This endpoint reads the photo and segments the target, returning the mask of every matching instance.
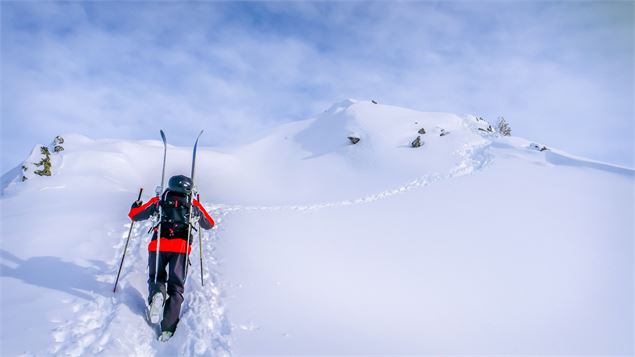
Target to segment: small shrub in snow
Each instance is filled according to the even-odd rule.
[[[30,156],[22,165],[22,174],[21,181],[25,181],[32,177],[33,174],[40,176],[52,176],[52,160],[51,155],[64,151],[64,147],[61,145],[66,141],[58,134],[48,146],[39,146],[40,155],[35,154],[37,151]],[[35,149],[36,150],[38,149],[37,145]]]
[[[414,148],[420,147],[422,144],[421,145],[421,140],[420,136],[417,136],[415,140],[411,143],[411,146]]]
[[[501,115],[501,118],[500,116],[496,125],[497,132],[504,136],[511,136],[511,127],[510,127],[508,122]]]
[[[373,100],[370,101],[374,104],[378,104],[377,101]]]
[[[478,130],[491,133],[493,132],[493,129],[491,125],[488,125],[488,127],[486,129],[482,128],[479,127]]]
[[[424,128],[422,128],[418,130],[418,133],[424,135],[422,134],[426,134],[426,132]]]
[[[360,140],[360,138],[351,136],[348,137],[348,138],[352,144],[357,144]]]
[[[36,174],[40,176],[51,176],[51,167],[50,152],[48,148],[49,147],[41,146],[40,149],[41,153],[43,156],[41,160],[37,163],[34,165],[41,168],[40,169],[33,172]]]
[[[450,134],[450,132],[445,130],[446,129],[441,129],[440,134],[440,136],[445,136],[449,134]]]

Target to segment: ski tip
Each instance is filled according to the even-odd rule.
[[[196,148],[198,144],[200,137],[203,133],[203,131],[202,129],[196,138],[194,147]],[[194,158],[195,156],[195,150],[194,152]]]

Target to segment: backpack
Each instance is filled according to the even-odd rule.
[[[162,213],[161,222],[161,237],[169,238],[172,237],[183,238],[187,237],[188,227],[188,222],[190,207],[188,196],[175,192],[167,190],[160,201]]]

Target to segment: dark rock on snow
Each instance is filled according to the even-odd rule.
[[[421,144],[421,140],[420,136],[417,136],[417,137],[411,144],[412,147],[415,148],[419,147],[423,144]]]

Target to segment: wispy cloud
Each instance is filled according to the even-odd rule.
[[[3,171],[16,164],[36,142],[46,142],[60,132],[79,132],[93,137],[154,138],[159,128],[166,128],[175,144],[188,144],[196,130],[203,127],[211,132],[204,144],[222,144],[244,140],[279,122],[302,119],[318,113],[331,102],[347,97],[368,98],[422,110],[473,113],[492,118],[503,114],[512,124],[514,133],[586,156],[633,166],[633,3],[627,2],[447,3],[329,2],[211,3],[2,3],[2,109]]]

